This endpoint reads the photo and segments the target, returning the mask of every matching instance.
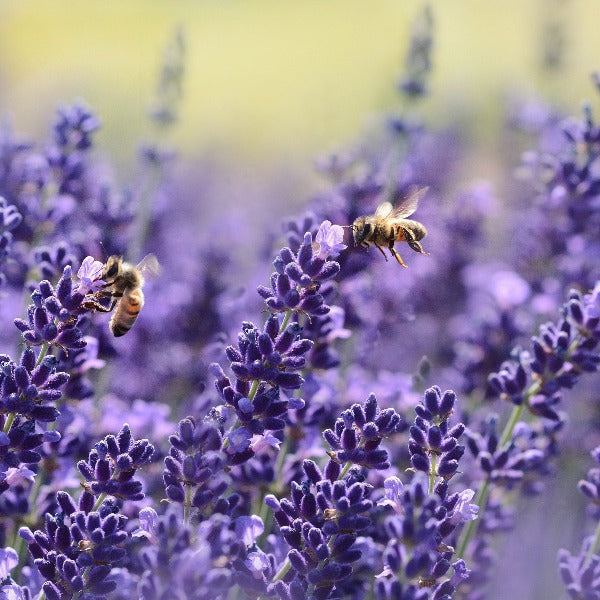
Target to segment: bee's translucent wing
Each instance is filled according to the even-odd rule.
[[[136,267],[144,277],[154,277],[159,275],[162,269],[155,255],[151,253],[146,255],[140,262]]]
[[[429,187],[423,187],[411,186],[409,189],[407,194],[395,208],[392,214],[393,218],[406,218],[416,211],[419,201],[425,196],[429,189]]]
[[[393,210],[393,206],[390,202],[386,201],[378,206],[375,212],[375,216],[381,218],[387,218],[392,214]]]

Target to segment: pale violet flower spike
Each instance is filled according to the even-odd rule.
[[[3,585],[0,589],[0,600],[27,600],[30,596],[25,597],[25,593],[21,587],[16,584],[12,583],[7,585]]]
[[[140,527],[132,532],[132,537],[140,538],[144,538],[153,543],[157,543],[156,533],[158,525],[158,515],[154,509],[150,507],[143,507],[140,511],[138,516]]]
[[[255,579],[263,579],[263,572],[269,568],[269,562],[268,558],[264,552],[260,551],[248,553],[247,557],[244,563],[250,571]]]
[[[584,296],[584,301],[586,305],[589,317],[596,318],[600,317],[600,280],[595,285],[594,289],[588,294]]]
[[[10,547],[0,548],[0,580],[4,580],[10,575],[10,571],[18,564],[18,554],[14,549]]]
[[[256,434],[252,437],[251,441],[250,448],[254,451],[255,455],[260,453],[269,448],[273,448],[278,450],[281,444],[281,440],[274,436],[272,431],[267,430],[262,434]]]
[[[342,227],[338,225],[333,225],[328,219],[321,223],[315,237],[315,242],[313,246],[314,250],[318,253],[318,257],[322,259],[334,258],[343,250],[347,247],[343,242],[344,236],[344,231]]]
[[[455,506],[453,515],[451,519],[453,523],[457,524],[463,521],[467,521],[476,519],[479,511],[479,505],[470,502],[476,493],[470,489],[466,489],[459,493],[459,498]]]
[[[399,478],[395,476],[392,476],[385,479],[384,483],[385,497],[377,503],[380,506],[391,506],[397,513],[401,514],[404,512],[400,500],[400,494],[401,494],[403,485]]]
[[[32,482],[35,480],[35,472],[31,470],[27,467],[23,465],[17,467],[11,467],[7,469],[5,481],[11,486],[22,485],[27,481]]]
[[[77,291],[84,295],[98,291],[105,283],[100,279],[104,266],[102,262],[95,260],[92,256],[87,256],[83,261],[77,273],[77,275],[80,280]]]
[[[252,515],[250,516],[240,516],[235,521],[235,531],[238,538],[242,539],[246,547],[250,547],[255,541],[264,531],[264,525],[262,519],[256,515]]]

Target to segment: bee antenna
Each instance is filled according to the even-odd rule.
[[[345,225],[340,227],[344,228],[352,228],[355,226],[351,225]]]
[[[106,260],[107,254],[106,249],[102,240],[99,240],[98,242],[102,250],[103,254],[104,262],[106,262]]]

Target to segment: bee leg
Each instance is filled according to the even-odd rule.
[[[112,300],[109,307],[106,307],[95,300],[88,300],[84,302],[84,306],[95,310],[98,312],[111,312],[115,307],[117,303],[119,298],[121,298],[123,294],[119,292],[113,293],[100,292],[96,295],[99,297],[106,297],[110,296]]]
[[[402,231],[407,242],[411,249],[412,249],[416,252],[426,255],[429,255],[429,253],[425,252],[422,247],[420,243],[416,240],[412,232],[406,228],[402,227]]]
[[[404,262],[398,252],[392,247],[394,246],[390,246],[390,251],[392,254],[396,259],[401,266],[405,268],[409,268],[408,267]]]
[[[384,257],[387,263],[388,259],[388,258],[384,252],[382,247],[377,244],[375,244],[376,246],[380,251]]]
[[[401,266],[405,268],[408,268],[394,247],[395,238],[395,234],[393,233],[388,242],[388,247],[390,251],[390,252],[396,259]]]
[[[370,247],[370,244],[368,242],[364,241],[360,243],[359,246],[366,248],[368,251]]]

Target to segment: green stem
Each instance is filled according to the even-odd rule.
[[[465,526],[460,536],[457,548],[457,556],[463,558],[467,547],[469,543],[475,534],[484,511],[490,494],[490,480],[486,479],[482,484],[477,494],[474,503],[479,507],[478,518],[468,522]],[[510,441],[515,427],[521,417],[529,398],[538,390],[538,384],[533,384],[527,391],[522,404],[514,406],[500,438],[499,447],[503,446]]]
[[[92,509],[92,511],[97,511],[104,500],[107,496],[106,492],[100,495],[96,501]],[[114,479],[115,478],[114,473],[112,479]]]
[[[288,572],[291,567],[291,563],[287,557],[283,565],[273,578],[272,581],[274,583],[282,579],[283,579]]]
[[[260,384],[260,380],[254,380],[251,386],[250,390],[248,394],[248,399],[253,400],[258,390]]]
[[[513,432],[515,427],[517,423],[521,417],[523,412],[526,405],[526,400],[521,404],[513,407],[511,414],[502,434],[499,443],[499,447],[501,447],[508,443],[512,437]],[[531,396],[527,395],[527,399]]]
[[[48,342],[44,342],[41,347],[40,351],[35,364],[36,367],[40,365],[43,359],[46,355],[48,351],[50,346]]]
[[[457,547],[456,556],[460,558],[464,558],[465,552],[468,545],[475,533],[482,514],[486,506],[490,491],[490,483],[489,479],[486,479],[479,489],[475,499],[475,504],[480,507],[477,519],[469,520],[461,534]]]
[[[190,518],[190,514],[192,498],[192,486],[187,484],[183,512],[183,521],[184,525],[189,524]]]
[[[8,413],[6,421],[3,430],[4,433],[8,433],[16,417],[16,413]]]
[[[429,478],[428,493],[433,495],[435,483],[437,475],[437,457],[435,453],[431,453],[430,458],[431,465],[429,474]]]
[[[293,313],[292,309],[288,309],[284,315],[284,317],[280,326],[279,333],[281,334],[287,327],[289,323]]]

